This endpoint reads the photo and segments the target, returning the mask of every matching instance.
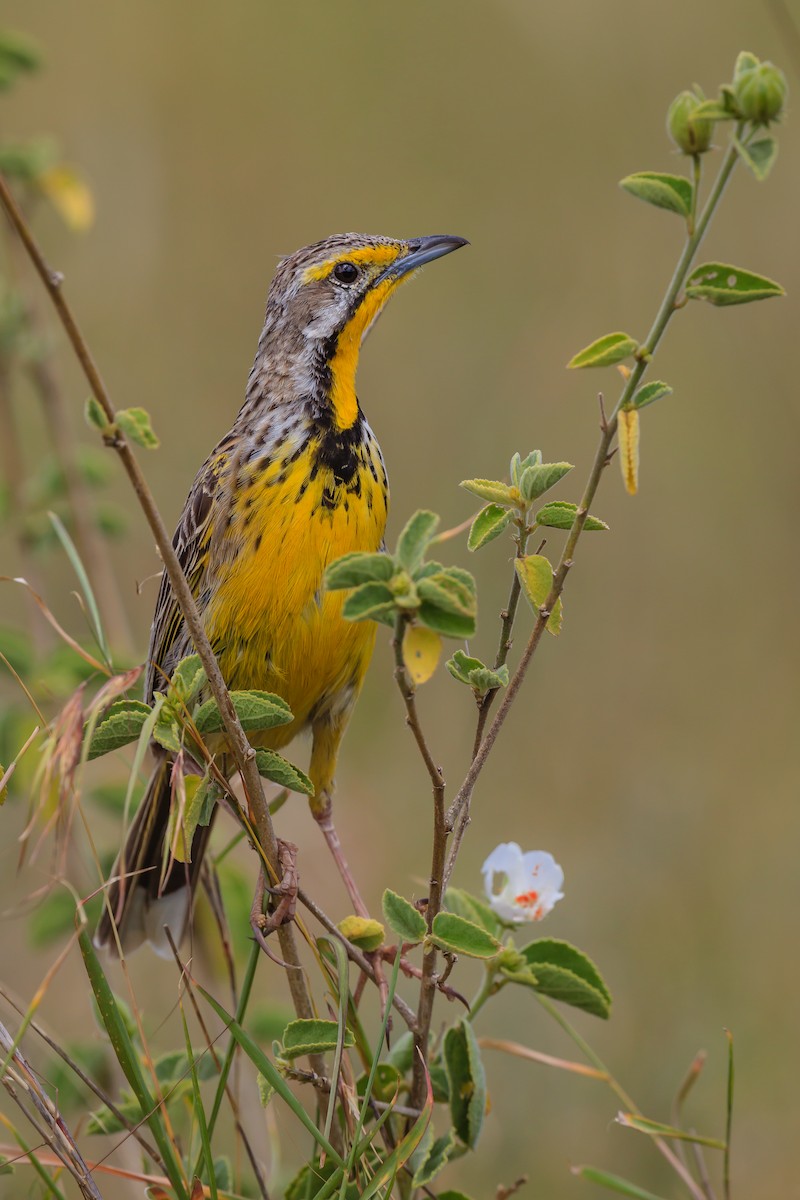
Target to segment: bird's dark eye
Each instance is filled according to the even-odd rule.
[[[333,275],[336,280],[344,284],[352,284],[357,278],[359,274],[358,268],[352,262],[341,262],[336,265],[333,270]]]

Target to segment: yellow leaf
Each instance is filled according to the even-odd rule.
[[[540,555],[529,555],[523,558],[515,560],[515,567],[524,593],[534,611],[538,615],[550,592],[553,582],[553,569],[548,559]],[[560,596],[553,606],[546,628],[554,637],[560,633],[563,620],[563,607]]]
[[[47,170],[39,176],[38,183],[69,228],[77,232],[84,232],[90,228],[93,223],[95,214],[94,199],[88,186],[73,168],[61,165]]]
[[[369,953],[377,949],[383,943],[385,935],[384,925],[372,918],[349,915],[339,922],[337,927],[346,939]]]
[[[622,409],[619,414],[618,423],[618,429],[620,460],[620,465],[625,486],[629,494],[636,495],[638,488],[639,451],[639,413],[637,409]]]
[[[405,666],[414,684],[418,685],[426,682],[433,674],[440,658],[442,643],[440,635],[432,630],[419,626],[408,626],[403,639],[403,657]]]

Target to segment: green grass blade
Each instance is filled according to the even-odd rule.
[[[312,1135],[322,1150],[333,1159],[337,1165],[344,1166],[344,1161],[341,1156],[322,1134],[304,1108],[294,1095],[280,1072],[235,1019],[201,986],[197,985],[199,991],[225,1024],[233,1037],[257,1068],[267,1079],[276,1092]]]
[[[577,1166],[572,1168],[572,1173],[579,1177],[598,1184],[610,1190],[638,1200],[664,1200],[664,1198],[637,1186],[625,1179],[590,1166]]]
[[[218,1195],[213,1155],[197,1073],[193,1048],[184,1009],[181,1002],[181,1016],[187,1055],[190,1067],[193,1093],[193,1111],[197,1120],[202,1152],[206,1165],[206,1170],[209,1188],[210,1200],[219,1200]]]
[[[344,946],[336,939],[332,939],[332,946],[337,962],[338,990],[338,1034],[331,1074],[331,1086],[324,1128],[324,1137],[329,1141],[338,1097],[338,1085],[340,1076],[350,996],[349,987],[349,962]]]
[[[620,1112],[617,1117],[617,1122],[624,1127],[633,1129],[649,1136],[684,1141],[723,1151],[726,1149],[726,1142],[719,1139],[713,1138],[682,1130],[678,1128],[629,1113]]]
[[[107,666],[112,669],[112,661],[99,610],[89,579],[75,544],[59,517],[50,510],[48,516],[59,540],[75,572],[87,607],[92,633]]]
[[[728,1068],[726,1106],[726,1139],[723,1166],[723,1187],[725,1200],[730,1200],[730,1151],[735,1078],[734,1067],[734,1057],[733,1036],[730,1031],[725,1030],[728,1041]]]
[[[138,1101],[142,1116],[150,1129],[163,1160],[162,1166],[180,1200],[188,1200],[188,1193],[182,1169],[160,1116],[160,1111],[151,1093],[140,1066],[137,1055],[111,990],[91,941],[86,924],[79,929],[78,939],[85,966],[101,1019],[110,1039],[115,1056]]]

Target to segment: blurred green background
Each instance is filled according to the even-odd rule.
[[[564,362],[591,339],[615,328],[644,336],[681,248],[681,222],[625,196],[616,181],[633,170],[682,170],[663,129],[672,95],[697,80],[712,95],[742,48],[779,63],[800,95],[797,48],[766,1],[674,0],[670,5],[588,0],[370,4],[353,2],[108,3],[5,0],[2,22],[38,39],[47,69],[16,87],[1,105],[5,138],[51,133],[90,182],[98,210],[94,228],[78,237],[43,209],[36,226],[99,360],[116,405],[150,408],[163,448],[143,463],[169,525],[176,520],[196,467],[229,425],[241,401],[277,256],[336,231],[465,235],[472,247],[432,268],[396,298],[364,350],[358,395],[385,452],[392,488],[391,540],[414,507],[434,507],[453,526],[474,511],[460,478],[502,474],[514,450],[575,462],[575,483],[558,494],[575,500],[597,442],[597,387],[616,393],[616,372],[567,374]],[[611,1023],[577,1020],[649,1116],[668,1119],[670,1099],[699,1046],[711,1057],[690,1109],[698,1127],[720,1136],[724,1117],[725,1026],[735,1032],[738,1059],[733,1161],[737,1195],[789,1195],[796,1186],[798,922],[798,410],[795,358],[800,287],[800,127],[780,129],[781,157],[766,186],[739,170],[702,254],[780,279],[788,299],[726,312],[694,304],[675,321],[652,374],[676,390],[643,416],[641,494],[629,499],[613,466],[594,507],[612,531],[586,539],[567,587],[564,635],[546,644],[478,789],[456,883],[477,890],[482,859],[500,839],[550,850],[565,868],[566,895],[541,932],[574,940],[600,963],[616,999]],[[616,1102],[598,1084],[492,1054],[488,1061],[492,1108],[479,1154],[455,1166],[446,1180],[479,1198],[529,1172],[528,1197],[577,1198],[594,1190],[569,1175],[569,1163],[594,1162],[674,1195],[656,1152],[613,1124]],[[388,640],[383,634],[338,770],[338,826],[368,900],[377,910],[382,887],[424,895],[429,801],[425,774],[414,752],[391,679]],[[3,979],[27,1001],[54,954],[24,949],[27,924],[18,899],[47,881],[46,858],[14,876],[24,797],[3,814]],[[474,725],[467,697],[442,669],[419,698],[432,743],[451,785],[461,779]],[[134,586],[157,569],[152,543],[120,477],[110,491],[132,516],[128,535],[110,551],[142,658],[155,588]],[[506,992],[479,1019],[478,1030],[569,1056],[570,1045],[527,995]],[[475,652],[491,656],[510,574],[504,542],[472,558],[460,540],[451,555],[478,573],[482,618]],[[346,911],[318,835],[299,799],[280,814],[280,832],[300,842],[303,882],[336,913]],[[42,1009],[60,1037],[86,1027],[85,977],[73,954]],[[174,972],[139,955],[133,976],[151,983],[150,1016],[174,1004]],[[81,627],[68,572],[43,567],[49,602],[74,631]],[[17,396],[30,461],[43,441],[32,393]],[[62,366],[80,432],[85,386],[64,349]],[[12,541],[2,539],[2,573],[19,574]],[[3,620],[23,619],[19,597],[3,592]],[[284,1147],[288,1166],[308,1152],[301,1140]],[[94,832],[105,847],[115,836],[110,820]]]

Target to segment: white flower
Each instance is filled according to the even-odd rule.
[[[550,853],[539,851],[523,852],[518,844],[512,842],[499,844],[487,858],[482,867],[485,890],[490,906],[502,920],[515,923],[540,920],[550,912],[557,901],[563,898],[562,887],[564,879],[563,870]]]

